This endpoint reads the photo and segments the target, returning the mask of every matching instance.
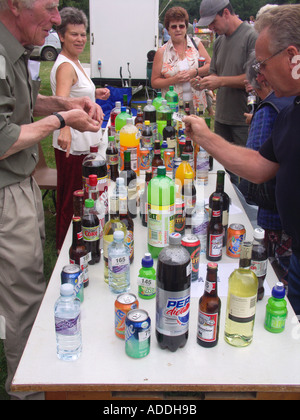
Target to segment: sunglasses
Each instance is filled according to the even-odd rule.
[[[174,24],[169,27],[173,30],[176,30],[177,28],[181,29],[181,30],[186,28],[186,25],[182,24],[177,25],[175,24]]]

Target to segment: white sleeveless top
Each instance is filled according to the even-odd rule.
[[[59,54],[54,64],[50,74],[50,79],[52,94],[56,96],[56,72],[58,68],[62,63],[67,62],[71,64],[75,70],[78,78],[77,82],[72,87],[70,93],[70,97],[77,98],[77,97],[88,96],[93,101],[95,101],[95,86],[91,79],[76,66],[73,62],[63,55]],[[89,132],[84,132],[82,133],[70,127],[72,139],[70,153],[74,155],[85,154],[89,153],[91,145],[98,145],[102,138],[101,129],[97,133]],[[53,147],[63,151],[59,146],[57,142],[60,130],[55,130],[53,133]]]

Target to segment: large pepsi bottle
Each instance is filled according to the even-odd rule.
[[[178,233],[172,233],[169,237],[169,245],[160,252],[158,259],[157,269],[156,330],[156,336],[159,346],[163,349],[167,348],[172,352],[176,351],[179,347],[184,347],[188,338],[190,303],[191,265],[190,253],[181,245],[181,235]]]

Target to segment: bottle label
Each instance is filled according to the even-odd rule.
[[[108,261],[109,270],[116,274],[126,273],[124,272],[128,271],[130,262],[129,260],[129,257],[128,255],[124,255],[124,256],[113,257],[109,256]]]
[[[146,297],[154,297],[156,293],[156,280],[143,277],[138,277],[138,281],[137,281],[139,288],[139,294]]]
[[[256,307],[257,295],[249,297],[242,297],[231,294],[229,301],[229,305],[228,318],[233,321],[239,323],[247,323],[253,321],[255,317]]]
[[[218,313],[210,314],[204,313],[206,312],[199,311],[198,317],[198,321],[197,338],[202,341],[210,343],[216,341],[217,337],[218,315]]]
[[[73,336],[79,333],[80,331],[80,313],[76,318],[72,319],[68,319],[62,318],[55,316],[55,327],[56,333],[61,335],[68,336]]]
[[[119,158],[118,154],[114,154],[116,155],[106,155],[107,159],[107,164],[110,165],[117,165],[119,160]]]
[[[168,245],[169,234],[173,233],[175,229],[175,216],[174,212],[175,210],[174,205],[168,206],[154,206],[148,203],[148,244],[155,247],[163,247]]]
[[[251,265],[250,269],[255,273],[257,277],[261,277],[266,275],[267,271],[267,260],[261,261],[259,261],[251,260]]]
[[[206,281],[205,280],[205,285],[204,289],[207,293],[211,293],[211,292],[216,290],[217,284],[216,282]]]
[[[100,239],[100,227],[98,224],[97,226],[89,227],[82,226],[83,232],[83,237],[84,241],[91,242],[96,241]]]
[[[223,234],[219,234],[215,235],[214,234],[210,234],[209,237],[209,256],[212,257],[218,257],[222,256],[223,236]]]
[[[159,333],[169,336],[179,336],[186,333],[188,330],[189,324],[190,302],[190,288],[176,292],[171,292],[157,287],[156,316],[156,328]]]

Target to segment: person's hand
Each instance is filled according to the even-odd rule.
[[[252,120],[253,114],[248,113],[244,113],[246,124],[250,125]]]
[[[210,132],[210,131],[204,119],[199,117],[195,115],[189,115],[191,116],[186,116],[182,119],[185,124],[185,132],[186,136],[191,138],[193,141],[202,146],[202,137],[206,137],[204,136]]]
[[[58,139],[58,145],[64,150],[66,150],[66,157],[68,158],[70,153],[71,143],[72,140],[71,135],[70,127],[67,126],[60,130],[60,131]]]
[[[202,78],[198,76],[195,78],[191,79],[191,86],[196,90],[201,90],[200,85],[201,87],[201,82]]]
[[[210,75],[201,79],[200,89],[204,89],[213,90],[218,89],[221,85],[220,81],[220,77],[216,75]]]
[[[61,112],[60,113],[65,120],[67,126],[71,127],[81,132],[88,131],[94,132],[98,132],[102,124],[102,120],[98,121],[97,119],[93,118],[87,114],[84,110],[80,109],[73,109],[69,111]]]
[[[106,88],[100,88],[96,89],[96,98],[102,100],[107,100],[110,96],[110,90]]]
[[[176,83],[182,83],[189,82],[191,80],[190,71],[188,70],[182,70],[184,71],[179,71],[176,76]]]
[[[76,109],[80,109],[86,112],[90,118],[91,118],[97,122],[101,125],[103,121],[104,117],[104,115],[102,109],[97,103],[93,101],[88,97],[81,97],[77,98],[67,98],[68,102],[68,109],[71,110],[74,108]],[[85,131],[87,130],[82,130]]]

